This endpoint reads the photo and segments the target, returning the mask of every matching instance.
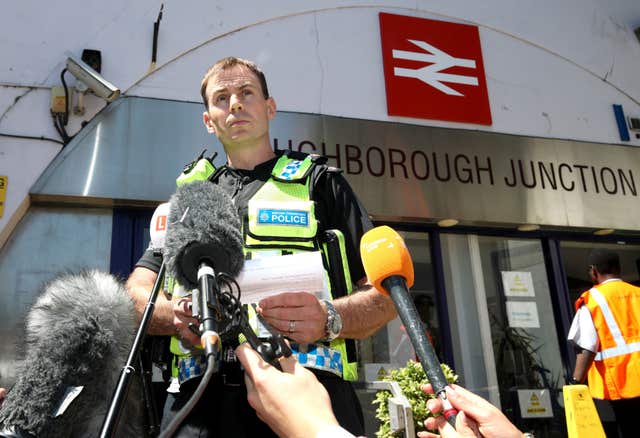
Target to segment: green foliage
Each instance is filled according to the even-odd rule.
[[[411,405],[416,432],[425,430],[424,425],[424,421],[432,415],[426,407],[427,399],[435,397],[432,395],[427,395],[420,389],[423,384],[429,383],[426,375],[420,363],[409,359],[406,366],[402,368],[392,370],[384,376],[381,376],[381,380],[398,382],[403,393]],[[377,404],[376,417],[380,421],[380,426],[375,435],[379,438],[392,438],[399,435],[391,433],[390,426],[390,419],[387,402],[392,394],[388,391],[378,391],[372,404]],[[441,364],[446,380],[450,383],[455,383],[459,378],[447,364]]]

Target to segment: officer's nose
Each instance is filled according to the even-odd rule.
[[[231,100],[230,104],[231,112],[236,112],[242,110],[243,108],[242,102],[238,99],[238,96],[234,94],[230,98]]]

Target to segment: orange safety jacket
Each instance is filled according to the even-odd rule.
[[[589,309],[599,340],[599,345],[595,358],[588,371],[588,386],[593,398],[613,400],[628,398],[640,397],[640,288],[619,280],[609,280],[583,293],[576,302],[576,310],[583,304]]]

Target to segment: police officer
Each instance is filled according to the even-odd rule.
[[[275,153],[270,144],[269,123],[276,113],[276,103],[269,94],[264,74],[254,63],[238,58],[225,58],[213,65],[203,78],[201,92],[206,109],[202,117],[207,131],[217,137],[223,145],[227,156],[226,165],[205,174],[205,178],[224,189],[232,197],[241,217],[247,257],[290,254],[300,251],[321,251],[331,282],[331,299],[320,299],[307,291],[292,293],[274,293],[259,302],[256,309],[270,326],[290,339],[296,359],[311,370],[328,391],[338,422],[356,436],[364,433],[362,413],[354,390],[348,381],[357,379],[353,340],[368,337],[396,316],[392,301],[368,284],[359,255],[360,236],[373,227],[367,213],[340,172],[325,165],[322,158],[294,152]],[[196,408],[183,424],[177,436],[269,436],[273,433],[260,421],[247,403],[243,377],[233,352],[234,344],[224,350],[221,369]],[[173,335],[172,346],[174,375],[177,381],[168,397],[162,422],[164,427],[189,399],[204,371],[202,356],[191,346],[199,344],[199,338],[187,328],[190,323],[197,324],[191,313],[191,299],[187,291],[166,291],[174,293],[158,298],[150,331],[153,335]],[[147,250],[126,283],[138,310],[142,313],[162,260]],[[330,246],[324,238],[330,235],[339,246]]]
[[[617,253],[603,249],[597,249],[592,251],[589,257],[589,274],[595,286],[582,294],[576,302],[576,313],[567,338],[576,345],[579,351],[577,355],[575,368],[570,383],[579,384],[586,380],[592,397],[596,399],[609,400],[616,416],[616,422],[624,438],[638,435],[635,419],[640,411],[640,311],[640,289],[620,279],[620,261]]]

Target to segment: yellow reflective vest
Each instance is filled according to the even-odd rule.
[[[271,176],[248,202],[242,222],[242,229],[245,245],[245,254],[247,258],[269,255],[289,254],[301,251],[321,251],[326,274],[330,285],[332,298],[336,297],[337,285],[344,295],[351,292],[351,283],[343,236],[339,230],[332,230],[320,236],[315,211],[315,204],[311,197],[310,177],[319,157],[308,155],[301,156],[297,159],[284,154],[278,160],[272,169]],[[350,381],[357,380],[357,363],[354,340],[335,339],[329,343],[305,344],[292,343],[292,349],[299,362],[307,367],[331,372]],[[181,382],[203,373],[205,362],[199,355],[193,355],[190,349],[182,345],[177,337],[172,337],[170,349],[175,356],[173,371]],[[204,179],[214,173],[214,169],[205,164],[191,166],[198,171],[196,175],[183,173],[178,180],[178,184]],[[257,332],[256,320],[252,307],[248,306],[249,321]],[[176,289],[176,293],[189,293]]]

